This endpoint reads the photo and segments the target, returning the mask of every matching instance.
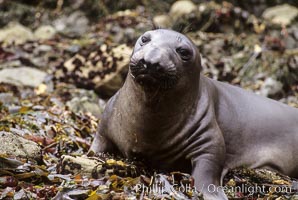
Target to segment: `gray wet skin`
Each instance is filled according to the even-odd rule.
[[[210,200],[227,199],[223,191],[216,192],[208,191],[208,184],[220,186],[227,169],[245,165],[254,168],[268,168],[293,177],[298,177],[298,109],[290,107],[279,102],[262,97],[237,87],[207,78],[200,74],[201,66],[199,53],[196,47],[185,35],[169,30],[160,29],[147,32],[137,40],[131,59],[129,73],[123,87],[109,100],[103,115],[98,132],[91,147],[90,152],[98,153],[103,152],[119,153],[128,158],[136,157],[143,158],[149,165],[166,170],[180,170],[191,173],[195,180],[195,185],[197,189],[202,191],[206,199]]]

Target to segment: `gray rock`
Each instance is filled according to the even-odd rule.
[[[79,37],[86,33],[88,33],[87,32],[89,28],[88,24],[89,22],[86,16],[82,12],[78,11],[77,11],[68,16],[64,16],[54,21],[54,26],[57,31],[64,34],[68,36],[75,37]]]
[[[0,64],[0,69],[11,68],[19,67],[23,65],[22,64],[20,60],[10,60],[12,61],[7,61]]]
[[[13,104],[18,102],[18,99],[12,94],[14,93],[0,93],[0,103],[1,101],[4,105],[8,105]]]
[[[48,74],[44,72],[37,69],[32,68],[28,67],[20,67],[18,68],[14,68],[4,69],[0,71],[0,83],[8,83],[20,86],[27,86],[36,87],[40,85],[43,81],[47,75]]]
[[[35,142],[25,139],[22,137],[12,133],[8,132],[0,131],[0,154],[2,155],[6,155],[10,157],[19,158],[27,158],[31,160],[35,160],[37,161],[41,160],[41,148]]]
[[[296,96],[288,96],[279,100],[281,102],[289,105],[293,107],[297,107],[298,109],[298,100]]]
[[[159,27],[163,28],[167,28],[171,27],[171,17],[170,19],[169,15],[158,15],[154,17],[153,20],[154,24]]]
[[[263,12],[262,16],[266,19],[270,20],[274,23],[279,24],[289,25],[298,15],[298,8],[295,7],[288,4],[282,4],[284,5],[280,5],[268,8]]]
[[[286,49],[293,49],[298,48],[298,42],[296,42],[294,38],[290,36],[288,36],[285,40],[285,45]]]
[[[0,30],[0,41],[9,44],[14,42],[16,44],[22,44],[29,40],[34,40],[34,36],[31,30],[25,27],[20,24],[13,22],[11,22],[8,26],[3,29]]]
[[[188,0],[177,0],[171,7],[170,12],[170,16],[173,17],[174,20],[186,15],[189,14],[197,9],[197,7],[192,1]]]
[[[34,54],[38,54],[40,52],[46,52],[53,51],[53,48],[51,46],[42,44],[38,46],[33,50]]]
[[[37,39],[45,40],[50,39],[54,37],[56,33],[56,29],[53,27],[49,25],[45,25],[41,26],[35,30],[34,35]]]
[[[293,25],[289,30],[290,34],[291,32],[292,34],[296,41],[297,39],[298,41],[298,23],[296,24],[297,26]]]
[[[137,39],[137,34],[134,28],[129,28],[131,27],[127,28],[124,30],[124,35],[127,39],[129,41],[134,41],[135,39],[136,37]]]
[[[114,42],[117,43],[126,43],[130,42],[135,41],[135,38],[137,38],[137,34],[135,30],[136,29],[131,28],[127,28],[123,29],[122,28],[118,26],[115,26],[110,29],[113,30],[114,33],[116,33],[113,39]]]
[[[262,86],[260,92],[260,94],[267,97],[269,96],[273,96],[280,93],[281,91],[282,93],[282,90],[283,84],[280,82],[270,77],[268,78],[266,78],[263,85]]]
[[[79,174],[85,176],[91,177],[92,175],[92,173],[96,166],[97,166],[101,163],[97,161],[90,159],[86,157],[80,157],[78,156],[76,157],[65,155],[61,157],[61,166],[63,174],[67,173],[76,174],[74,175]]]
[[[96,91],[99,95],[104,95],[101,97],[105,98],[106,97],[110,97],[114,94],[120,89],[124,82],[124,80],[122,76],[123,72],[123,71],[127,71],[127,66],[125,66],[118,71],[110,74],[108,74],[104,77],[106,77],[103,81],[99,82],[95,89]]]
[[[66,103],[66,104],[70,109],[72,111],[76,113],[80,112],[84,113],[88,112],[92,113],[95,117],[100,118],[103,111],[103,108],[99,105],[98,101],[95,101],[91,99],[86,96],[85,96],[81,98],[77,97],[75,97],[71,100]]]

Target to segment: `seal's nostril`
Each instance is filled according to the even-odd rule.
[[[152,72],[161,72],[162,70],[162,69],[161,65],[157,62],[158,63],[153,63],[149,61],[147,61],[144,59],[140,59],[138,63],[138,66]]]
[[[144,59],[142,59],[138,62],[141,64],[145,64],[146,63]]]
[[[144,59],[141,59],[139,60],[137,65],[142,68],[147,68],[148,65]]]

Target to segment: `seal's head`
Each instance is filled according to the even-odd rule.
[[[199,77],[200,67],[201,69],[200,61],[200,57],[197,49],[193,43],[187,37],[180,33],[171,30],[161,29],[145,32],[137,41],[131,57],[129,73],[136,83],[146,88],[155,89],[168,90],[182,84],[186,84],[187,81],[182,81],[183,77],[189,77],[194,76]],[[193,75],[184,76],[185,73],[192,73]]]

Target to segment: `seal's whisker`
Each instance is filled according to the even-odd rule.
[[[135,76],[131,73],[133,72],[128,73],[135,79]]]
[[[164,89],[168,89],[172,88],[176,83],[177,85],[178,79],[179,81],[179,76],[175,73],[176,74],[172,74],[166,73],[167,74],[163,74],[160,78],[160,84],[163,90]]]
[[[168,69],[175,69],[176,71],[176,68],[174,64],[170,65],[169,64]]]

